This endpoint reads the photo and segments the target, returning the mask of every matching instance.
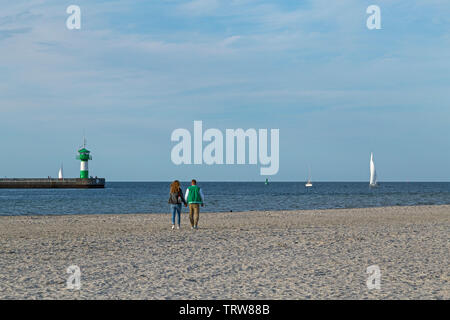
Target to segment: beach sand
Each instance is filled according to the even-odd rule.
[[[449,265],[450,205],[438,206],[390,207],[334,210],[218,213],[200,213],[200,230],[190,230],[187,214],[183,213],[181,230],[171,230],[169,214],[38,216],[0,216],[0,299],[426,299],[450,299]],[[66,289],[67,269],[72,264],[81,268],[81,290]],[[381,289],[369,289],[366,285],[367,276],[366,268],[376,264],[381,270]]]

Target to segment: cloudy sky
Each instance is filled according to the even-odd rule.
[[[374,152],[379,179],[383,181],[450,181],[450,7],[449,0],[417,0],[399,1],[377,0],[306,0],[266,1],[256,0],[132,1],[54,0],[2,1],[0,13],[0,128],[2,148],[0,177],[40,177],[55,176],[62,161],[66,176],[77,176],[80,168],[75,156],[85,131],[93,159],[90,163],[91,174],[104,177],[111,181],[162,181],[195,177],[201,180],[264,180],[257,165],[173,165],[170,156],[174,143],[169,140],[173,130],[184,127],[193,133],[193,120],[202,120],[204,129],[267,128],[280,129],[280,170],[271,180],[305,180],[309,165],[315,181],[368,181],[370,152]],[[73,3],[81,8],[81,30],[66,29],[66,8]],[[371,3],[381,7],[381,30],[368,30],[366,9]]]

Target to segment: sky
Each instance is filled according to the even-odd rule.
[[[90,175],[104,177],[109,181],[160,181],[197,179],[201,181],[263,181],[259,165],[176,165],[171,161],[172,132],[180,127],[193,133],[194,120],[202,121],[204,130],[214,127],[224,133],[226,129],[279,129],[279,172],[267,178],[273,181],[305,181],[310,166],[313,181],[368,181],[370,152],[374,152],[379,181],[450,181],[450,2],[446,0],[344,0],[336,1],[320,0],[274,1],[244,0],[142,1],[46,0],[12,1],[0,0],[0,134],[3,154],[0,161],[0,177],[55,177],[62,162],[66,177],[78,177],[80,163],[74,158],[85,133],[93,158],[89,163]],[[69,30],[66,26],[68,5],[78,5],[81,10],[81,29]],[[366,25],[368,6],[374,4],[381,8],[381,29],[369,30]]]

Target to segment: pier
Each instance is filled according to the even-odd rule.
[[[78,188],[76,189],[85,188],[104,188],[105,184],[105,178],[70,178],[64,179],[46,178],[26,178],[22,179],[16,178],[6,179],[8,178],[0,179],[0,188]]]

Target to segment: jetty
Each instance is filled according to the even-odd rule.
[[[22,188],[104,188],[105,184],[105,178],[69,178],[65,179],[49,178],[22,178],[24,179],[16,178],[2,178],[0,181],[0,188],[9,188],[13,189]]]

